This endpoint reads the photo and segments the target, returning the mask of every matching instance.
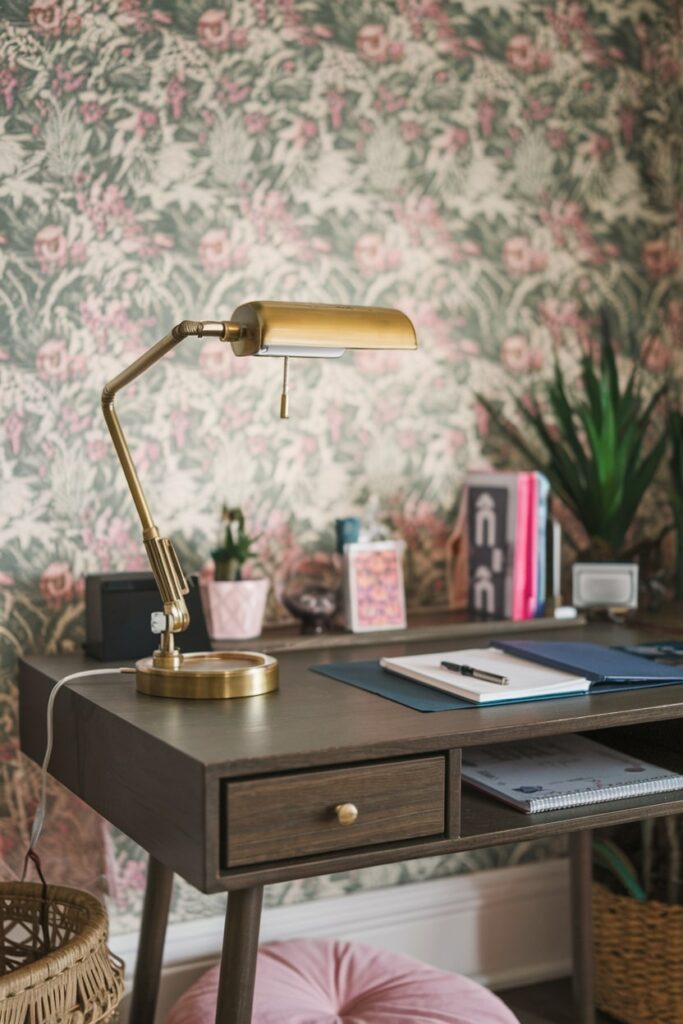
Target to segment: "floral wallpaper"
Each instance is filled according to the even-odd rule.
[[[681,9],[674,0],[358,0],[343,4],[328,0],[31,0],[3,0],[0,27],[0,490],[0,862],[3,875],[17,871],[35,798],[35,772],[16,758],[15,660],[23,652],[74,648],[83,640],[83,575],[96,570],[136,570],[146,567],[133,509],[98,410],[102,384],[182,318],[227,318],[240,301],[263,298],[397,305],[414,318],[422,346],[417,354],[359,352],[333,363],[299,361],[292,368],[291,420],[278,421],[279,362],[234,359],[216,342],[189,341],[122,397],[118,407],[161,529],[172,532],[187,569],[200,568],[216,540],[221,501],[241,502],[259,539],[259,569],[280,580],[304,551],[333,549],[333,518],[360,510],[371,495],[408,547],[410,601],[435,604],[445,599],[444,552],[459,484],[467,468],[479,462],[488,424],[472,397],[480,387],[503,394],[545,371],[555,347],[570,361],[594,338],[600,309],[607,309],[625,359],[640,351],[652,375],[679,373],[683,359],[683,294],[681,288]],[[144,873],[141,852],[56,788],[43,849],[52,877],[86,885],[107,874],[115,929],[131,926],[139,909]],[[547,852],[526,846],[426,861],[270,888],[271,903],[483,867]],[[181,886],[175,916],[205,913],[206,903]]]

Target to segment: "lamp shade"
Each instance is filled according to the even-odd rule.
[[[241,334],[238,340],[231,340],[232,351],[239,356],[339,356],[347,349],[392,349],[413,350],[417,348],[416,334],[410,319],[400,311],[392,309],[323,304],[296,303],[271,301],[256,301],[240,305],[232,314],[231,321],[241,326]]]

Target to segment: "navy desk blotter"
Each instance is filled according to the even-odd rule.
[[[572,694],[562,698],[555,695],[532,698],[522,701],[501,700],[480,705],[384,670],[377,660],[345,662],[312,667],[312,671],[353,686],[421,712],[429,712],[490,707],[536,700],[581,698],[585,695]],[[643,683],[604,683],[593,685],[589,695],[654,686],[682,685],[678,683],[656,681]]]

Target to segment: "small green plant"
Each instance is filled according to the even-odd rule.
[[[643,395],[640,365],[635,364],[624,386],[620,386],[614,352],[609,340],[607,325],[604,320],[599,361],[585,353],[581,360],[580,387],[568,382],[557,360],[552,378],[541,386],[547,412],[543,411],[537,394],[533,393],[530,399],[517,398],[515,404],[523,423],[530,430],[531,442],[501,412],[499,406],[484,396],[477,396],[504,438],[519,451],[531,467],[546,474],[553,490],[585,528],[590,541],[589,556],[611,558],[625,555],[626,537],[639,505],[659,466],[666,446],[666,431],[662,430],[649,447],[645,442],[653,411],[667,389],[665,384],[648,399]],[[683,459],[678,463],[683,472]]]
[[[253,546],[258,538],[252,537],[246,533],[244,515],[239,507],[233,508],[223,505],[222,520],[225,525],[223,545],[211,552],[215,565],[215,581],[237,581],[242,579],[242,570],[244,565],[250,558],[254,557]]]

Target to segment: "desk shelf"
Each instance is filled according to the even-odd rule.
[[[683,790],[619,800],[536,814],[525,814],[462,781],[460,839],[475,846],[525,841],[583,828],[595,828],[658,816],[683,813]],[[582,734],[617,750],[675,772],[683,772],[683,756],[682,748],[683,722],[674,720],[602,729]]]
[[[582,615],[572,620],[562,620],[549,617],[520,621],[473,618],[469,612],[442,607],[409,610],[407,628],[377,632],[355,633],[341,630],[312,635],[303,635],[297,625],[289,624],[267,628],[260,637],[242,641],[214,641],[212,645],[215,650],[244,649],[255,649],[271,654],[299,651],[361,647],[406,642],[452,639],[459,646],[458,641],[468,638],[487,640],[493,634],[500,636],[572,629],[585,624],[586,620]]]
[[[641,797],[536,814],[526,814],[464,785],[461,806],[461,834],[459,842],[463,848],[487,846],[531,840],[573,831],[579,828],[596,828],[618,823],[670,814],[683,813],[683,791],[659,794],[654,803],[651,797]]]

